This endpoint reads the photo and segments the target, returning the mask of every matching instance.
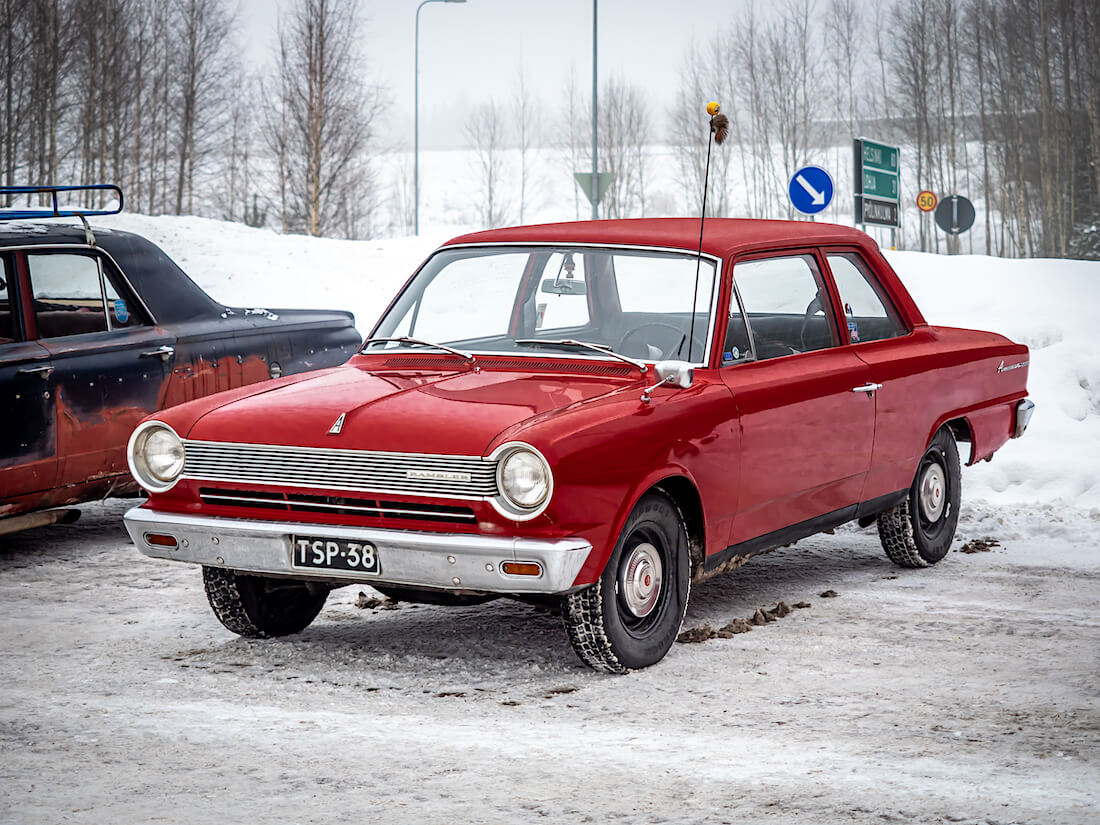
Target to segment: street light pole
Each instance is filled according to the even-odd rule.
[[[418,162],[419,146],[419,102],[418,98],[419,76],[419,15],[423,6],[433,2],[464,3],[468,0],[423,0],[417,7],[415,18],[414,53],[414,235],[419,235],[419,166]]]
[[[599,191],[598,182],[598,142],[597,138],[598,118],[598,111],[597,96],[598,92],[597,79],[597,34],[598,0],[593,0],[593,58],[592,81],[592,164],[591,181],[592,219],[596,220],[598,216]]]

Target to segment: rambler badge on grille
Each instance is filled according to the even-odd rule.
[[[472,477],[470,473],[424,470],[407,470],[405,473],[405,479],[435,480],[446,481],[467,482],[471,481]]]

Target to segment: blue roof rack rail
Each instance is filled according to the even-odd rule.
[[[7,196],[45,194],[51,195],[52,208],[26,209],[0,208],[0,221],[53,217],[86,217],[119,214],[123,208],[124,199],[122,189],[116,184],[95,184],[78,186],[0,186],[0,198]],[[113,191],[117,197],[117,207],[108,209],[60,209],[58,203],[58,193],[101,191]]]

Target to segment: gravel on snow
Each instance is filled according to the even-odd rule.
[[[965,507],[954,551],[968,541],[994,539],[987,552],[953,553],[932,570],[904,571],[887,563],[873,530],[842,529],[757,558],[739,570],[695,587],[685,627],[725,624],[781,602],[812,605],[732,637],[676,646],[661,665],[621,678],[587,671],[573,656],[558,616],[507,600],[461,609],[399,604],[395,610],[357,608],[360,586],[336,590],[314,626],[290,640],[252,641],[235,638],[218,624],[205,603],[198,568],[145,559],[127,541],[120,516],[132,502],[114,500],[85,506],[82,521],[0,538],[0,823],[264,823],[423,822],[443,817],[456,822],[842,822],[1083,823],[1100,821],[1100,556],[1095,549],[1100,512],[1070,508]]]

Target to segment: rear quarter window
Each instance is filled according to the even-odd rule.
[[[857,253],[831,253],[826,255],[828,263],[841,298],[849,338],[852,344],[903,336],[908,332],[899,315],[868,266]]]

